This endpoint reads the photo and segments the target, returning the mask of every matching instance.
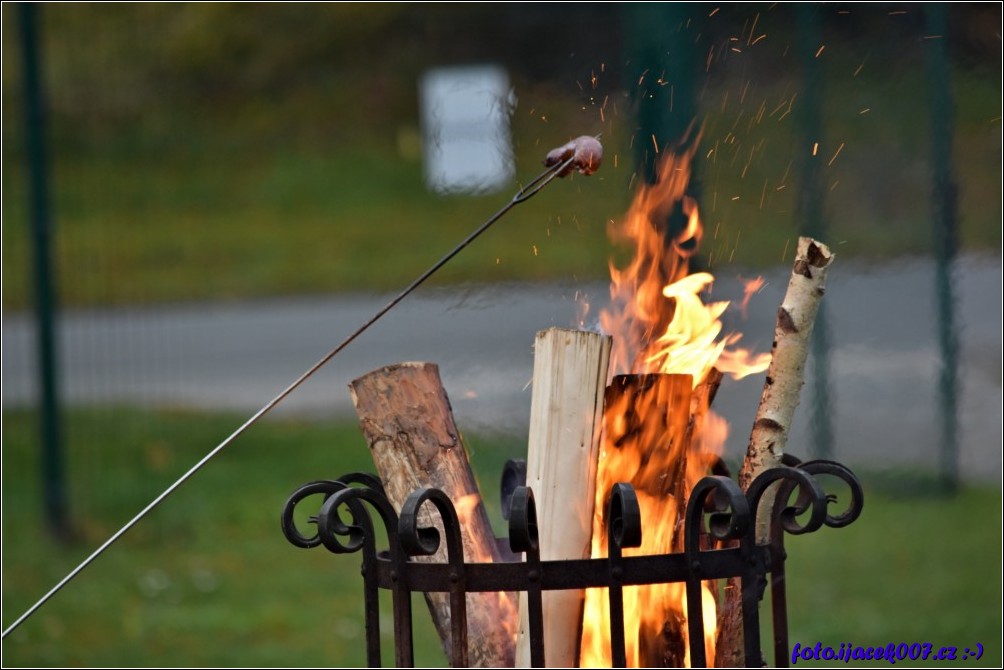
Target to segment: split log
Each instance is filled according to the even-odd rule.
[[[537,333],[534,348],[534,364],[527,465],[527,484],[534,492],[539,527],[544,531],[539,538],[541,560],[589,559],[593,521],[596,467],[600,444],[603,401],[611,342],[610,338],[594,333],[551,328]],[[544,593],[542,600],[544,628],[543,636],[546,667],[575,667],[578,663],[579,642],[584,590],[563,590]],[[529,617],[526,593],[521,593],[519,599],[520,621],[516,655],[516,667],[528,667],[530,663]]]
[[[682,527],[683,503],[680,480],[685,479],[693,380],[690,375],[670,374],[616,375],[605,391],[604,430],[600,472],[597,476],[596,505],[600,506],[594,517],[594,546],[599,545],[600,551],[592,553],[594,558],[607,555],[606,497],[615,483],[626,480],[634,487],[643,509],[642,547],[625,551],[625,555],[665,553],[682,549],[683,536],[668,541],[669,534],[655,531],[659,526]],[[629,667],[682,667],[687,633],[680,609],[683,592],[682,584],[625,588],[625,647]],[[609,620],[604,591],[595,588],[586,593],[586,608],[590,615],[583,623],[581,666],[610,667]],[[643,613],[650,622],[643,624],[638,616]]]
[[[739,474],[739,483],[743,490],[763,471],[780,465],[792,420],[803,384],[809,341],[820,302],[824,294],[827,271],[835,256],[826,245],[807,237],[800,237],[791,276],[784,300],[778,312],[772,349],[772,357],[745,458]],[[718,616],[717,667],[744,666],[740,582],[735,578],[728,581],[723,605]],[[768,535],[769,513],[772,497],[766,494],[759,508],[766,513],[756,520],[757,542],[766,542]]]
[[[398,513],[409,494],[422,486],[441,489],[454,503],[461,517],[465,562],[501,562],[494,535],[469,463],[466,450],[454,420],[450,403],[439,376],[438,366],[430,363],[402,363],[378,369],[350,383],[350,391],[360,423],[389,500]],[[516,597],[511,593],[472,593],[467,595],[469,661],[473,667],[512,667],[514,660],[514,638],[517,619]],[[445,593],[425,593],[436,628],[447,650],[451,648],[449,596]],[[412,559],[419,561],[446,563],[446,550],[444,541],[435,555]],[[434,525],[442,532],[442,524],[437,516],[423,508],[426,518],[421,520],[421,525]]]

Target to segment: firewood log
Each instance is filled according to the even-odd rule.
[[[764,388],[739,477],[739,484],[745,490],[761,472],[780,465],[794,413],[804,381],[804,375],[810,337],[820,302],[825,292],[826,275],[835,255],[825,245],[807,237],[800,237],[787,292],[778,313],[772,349],[772,360],[767,372]],[[744,666],[740,585],[737,578],[728,581],[723,606],[719,609],[716,667]],[[756,522],[757,543],[766,541],[772,497],[766,494],[760,506],[761,513]]]
[[[590,554],[594,506],[596,466],[600,444],[603,401],[611,339],[594,333],[553,328],[538,333],[534,344],[534,365],[528,448],[527,483],[534,492],[540,536],[540,555],[542,560],[564,560],[588,558]],[[542,599],[543,613],[545,666],[550,667],[575,667],[577,663],[584,590],[564,590],[545,593]],[[530,666],[530,650],[528,610],[525,594],[520,594],[520,625],[516,657],[517,667]]]
[[[438,366],[430,363],[402,363],[378,369],[350,383],[350,390],[360,424],[389,500],[398,513],[409,494],[421,487],[439,488],[450,497],[461,516],[464,558],[468,562],[497,562],[501,560],[490,523],[469,463],[466,449],[454,420],[450,403],[439,376]],[[469,593],[467,597],[469,661],[473,667],[513,667],[518,606],[514,593]],[[449,598],[447,593],[425,593],[436,628],[446,649],[451,649]],[[446,563],[446,550],[444,541],[436,554],[413,560]],[[426,510],[427,517],[420,525],[436,525],[442,534],[442,525],[437,516]]]

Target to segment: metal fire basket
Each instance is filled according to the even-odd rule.
[[[542,591],[607,587],[609,594],[611,655],[614,667],[626,667],[622,587],[684,581],[687,601],[691,665],[706,667],[701,581],[735,577],[740,579],[745,660],[749,667],[761,667],[759,604],[770,577],[774,665],[787,668],[789,655],[786,602],[784,534],[811,533],[824,525],[838,529],[856,520],[863,506],[863,492],[857,477],[842,464],[825,460],[801,461],[786,455],[783,466],[763,472],[745,492],[728,476],[708,476],[699,481],[690,493],[685,515],[683,553],[623,557],[622,549],[640,546],[643,529],[635,491],[629,484],[617,483],[609,493],[607,520],[609,547],[607,558],[557,561],[540,561],[534,493],[525,485],[525,463],[510,460],[502,476],[502,507],[509,524],[509,540],[501,539],[516,555],[511,563],[465,563],[460,524],[452,501],[439,489],[418,489],[410,495],[398,516],[390,504],[377,476],[355,473],[337,479],[311,482],[294,491],[282,511],[282,528],[287,539],[298,548],[323,546],[335,553],[362,552],[367,662],[372,667],[381,667],[379,588],[392,592],[396,666],[414,666],[411,597],[412,592],[448,592],[451,611],[451,648],[447,650],[452,667],[468,667],[466,596],[467,592],[526,591],[532,667],[544,667]],[[448,563],[415,563],[409,557],[434,554],[441,540],[436,528],[418,526],[418,511],[428,502],[441,516],[447,548]],[[294,523],[294,509],[303,499],[319,495],[324,497],[318,514],[309,518],[318,527],[314,536],[304,536]],[[842,512],[830,515],[827,508],[837,497],[826,494],[815,477],[828,474],[845,482],[852,498]],[[778,488],[770,514],[769,540],[758,545],[754,524],[759,507],[771,498],[764,493],[776,482]],[[377,551],[377,535],[369,509],[374,509],[385,527],[388,549]]]

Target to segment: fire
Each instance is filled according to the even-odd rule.
[[[697,142],[679,154],[664,151],[655,184],[640,188],[621,224],[611,222],[608,231],[613,241],[631,244],[635,254],[622,270],[611,264],[611,306],[600,314],[601,328],[613,337],[610,374],[616,375],[608,388],[603,420],[604,432],[597,475],[592,555],[599,558],[607,553],[605,508],[607,494],[616,482],[630,482],[636,490],[642,514],[643,545],[624,554],[637,555],[683,551],[682,518],[688,492],[708,471],[728,433],[727,423],[707,408],[721,372],[740,377],[767,369],[769,354],[755,355],[735,347],[741,335],[722,333],[721,317],[729,302],[704,303],[700,294],[710,287],[715,277],[705,272],[689,274],[689,260],[699,245],[703,231],[696,201],[685,195]],[[683,583],[624,588],[626,645],[628,666],[690,666],[685,589]],[[605,589],[589,589],[586,595],[580,663],[582,667],[611,666],[608,597]],[[712,583],[704,584],[705,647],[709,664],[714,658],[716,599]]]

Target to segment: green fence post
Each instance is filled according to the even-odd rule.
[[[48,189],[45,138],[45,108],[41,83],[41,68],[39,46],[39,4],[25,3],[19,7],[24,89],[24,117],[28,176],[29,213],[32,239],[34,300],[37,322],[37,339],[40,403],[41,465],[42,486],[45,512],[50,528],[59,538],[67,538],[71,532],[67,509],[64,462],[60,431],[60,410],[58,394],[52,252],[52,236]]]
[[[954,117],[951,67],[947,51],[947,6],[942,3],[925,5],[926,33],[939,38],[925,40],[930,95],[933,174],[933,204],[934,208],[933,237],[936,270],[935,287],[936,291],[938,335],[941,358],[939,385],[939,407],[941,411],[940,440],[940,479],[945,490],[954,491],[958,484],[958,432],[957,391],[958,341],[956,329],[954,289],[952,271],[958,247],[957,190],[953,171],[953,131]]]
[[[817,5],[799,4],[797,10],[798,51],[801,62],[802,78],[801,102],[799,114],[800,140],[797,151],[802,158],[797,213],[801,233],[827,243],[828,227],[824,212],[825,190],[823,186],[822,154],[811,149],[814,144],[823,145],[823,74],[817,53],[821,44],[820,9]],[[834,438],[831,407],[832,403],[829,379],[829,338],[826,301],[820,304],[812,334],[811,345],[813,378],[812,385],[813,400],[810,419],[812,442],[810,448],[813,458],[832,458]]]
[[[633,148],[640,176],[650,183],[654,181],[654,169],[658,156],[667,145],[672,146],[684,138],[695,119],[695,89],[696,47],[693,37],[700,32],[694,25],[696,10],[684,3],[629,4],[626,8],[628,28],[626,32],[630,45],[628,77],[630,85],[635,86],[637,130]]]
[[[696,127],[696,56],[698,48],[694,41],[701,31],[697,23],[703,20],[704,6],[692,6],[686,3],[639,3],[625,5],[626,33],[629,45],[627,79],[630,85],[635,87],[636,117],[637,125],[633,146],[639,180],[654,184],[659,156],[668,147],[674,147],[687,137],[688,131]],[[665,224],[670,233],[666,238],[669,244],[674,233],[687,227],[687,218],[680,207],[676,207]],[[698,171],[695,165],[686,194],[699,201],[700,188]]]

